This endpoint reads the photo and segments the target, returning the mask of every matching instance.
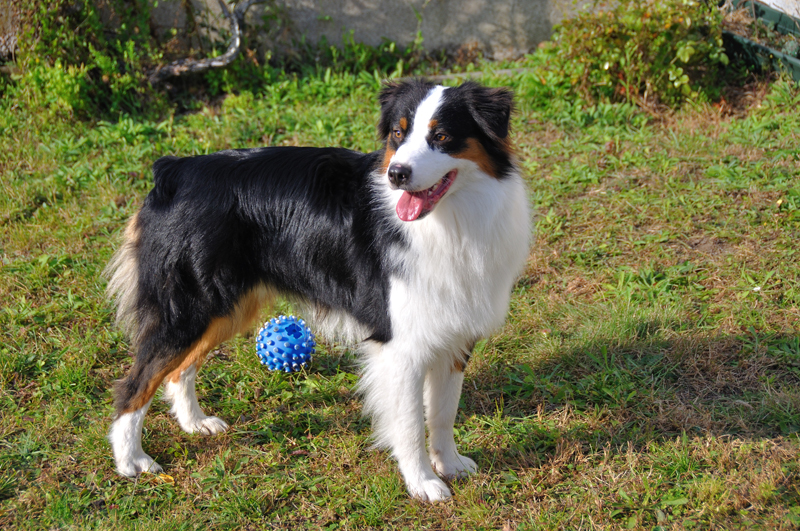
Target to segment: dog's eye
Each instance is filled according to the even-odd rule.
[[[402,138],[403,134],[403,132],[400,128],[397,128],[393,129],[393,134],[395,138]]]
[[[441,143],[446,142],[450,138],[447,134],[443,133],[437,133],[434,137],[434,141]]]

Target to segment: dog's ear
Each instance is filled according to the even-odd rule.
[[[384,82],[383,86],[379,94],[379,101],[382,109],[390,106],[398,94],[402,91],[404,84],[400,83],[387,81],[388,82]]]
[[[404,90],[404,84],[392,82],[386,82],[383,87],[379,95],[379,100],[381,107],[381,116],[378,125],[378,132],[379,136],[383,141],[387,138],[391,131],[392,124],[391,123],[394,107],[397,97]]]
[[[418,78],[399,83],[395,82],[386,82],[383,87],[379,95],[379,101],[381,105],[381,117],[378,126],[378,131],[381,139],[384,140],[389,136],[392,126],[392,121],[398,118],[398,114],[405,109],[397,109],[401,105],[418,105],[435,85],[423,78]]]
[[[484,87],[473,82],[467,82],[459,87],[464,93],[470,113],[477,124],[486,135],[496,140],[502,140],[508,136],[510,128],[510,117],[514,108],[514,96],[510,90],[503,88],[494,88]]]

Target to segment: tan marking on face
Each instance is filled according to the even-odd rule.
[[[382,173],[386,173],[392,158],[396,152],[387,141],[387,144],[382,165]]]
[[[467,146],[463,151],[451,155],[452,157],[470,160],[476,163],[483,172],[493,177],[497,178],[496,170],[488,154],[481,144],[475,138],[470,138],[466,140]]]
[[[408,122],[407,118],[403,117],[399,119],[399,124],[401,128],[404,132],[407,130],[408,126]]]
[[[429,123],[428,128],[429,131],[433,131],[437,126],[438,125],[438,121],[436,119],[432,119]]]

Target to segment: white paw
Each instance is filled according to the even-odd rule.
[[[186,422],[180,422],[181,426],[187,433],[198,433],[204,435],[215,435],[226,431],[229,427],[227,423],[218,417],[210,416],[203,416],[203,417],[192,419]]]
[[[462,478],[474,473],[478,470],[477,464],[473,460],[468,457],[456,453],[445,460],[443,455],[435,454],[430,456],[431,464],[433,468],[438,474],[447,479]]]
[[[434,478],[419,481],[412,484],[408,482],[407,486],[411,496],[425,502],[436,502],[448,499],[452,496],[451,492],[445,483],[440,478]]]
[[[128,477],[134,477],[144,472],[156,474],[163,471],[162,467],[157,463],[148,455],[143,452],[127,458],[121,458],[117,460],[117,470],[119,474]]]

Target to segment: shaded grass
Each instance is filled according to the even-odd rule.
[[[353,355],[332,344],[323,344],[309,371],[295,375],[267,374],[255,357],[250,338],[236,338],[213,353],[197,389],[209,412],[231,421],[232,430],[213,439],[183,433],[169,417],[167,405],[154,401],[145,429],[144,446],[165,468],[167,474],[130,480],[116,476],[105,436],[112,411],[109,388],[131,363],[127,342],[113,324],[100,273],[118,242],[118,233],[149,189],[149,166],[161,154],[185,155],[253,145],[337,145],[364,150],[375,149],[377,80],[368,76],[314,77],[265,88],[264,97],[231,96],[218,106],[156,122],[133,119],[90,125],[44,119],[21,107],[0,115],[0,404],[0,526],[18,528],[360,528],[381,527],[447,529],[680,528],[791,528],[800,522],[798,431],[800,424],[800,293],[797,242],[800,225],[798,89],[783,81],[753,88],[750,101],[736,115],[706,104],[655,118],[627,105],[584,106],[558,97],[558,89],[530,72],[507,78],[486,77],[484,83],[512,85],[520,102],[513,133],[538,214],[536,238],[526,270],[515,289],[508,323],[498,334],[479,345],[467,371],[456,435],[462,449],[480,464],[480,474],[452,484],[455,500],[431,507],[408,499],[390,456],[369,449],[369,425],[352,390],[358,373]]]

